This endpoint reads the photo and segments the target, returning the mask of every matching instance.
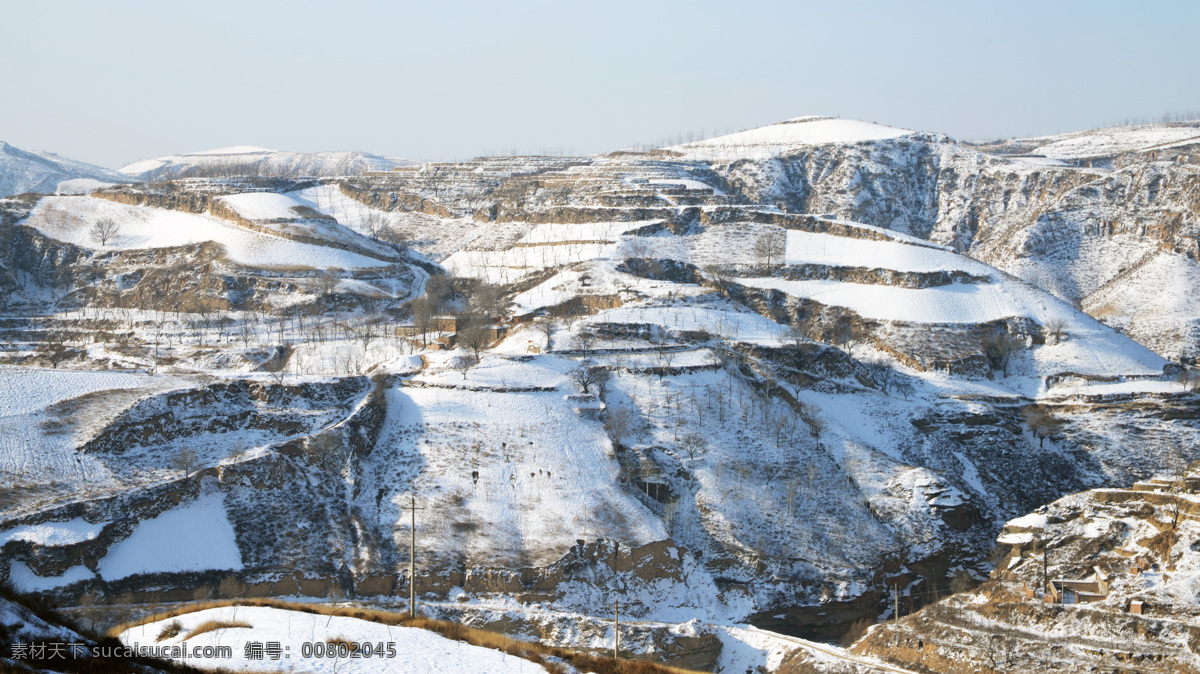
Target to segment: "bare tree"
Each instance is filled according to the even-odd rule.
[[[877,362],[875,363],[870,363],[866,365],[871,380],[879,387],[880,391],[887,393],[895,388],[897,383],[900,378],[898,374],[888,363]]]
[[[632,429],[634,424],[634,413],[624,407],[619,407],[610,410],[605,425],[606,429],[615,441],[621,442]]]
[[[1183,367],[1176,376],[1176,381],[1180,384],[1183,389],[1190,392],[1194,392],[1200,388],[1200,370]]]
[[[171,466],[174,468],[183,472],[185,478],[189,476],[191,471],[195,468],[198,462],[198,458],[192,450],[186,447],[182,447],[171,457]]]
[[[756,239],[753,245],[753,252],[761,267],[767,271],[772,269],[773,264],[782,259],[785,251],[786,239],[784,232],[773,228],[762,234]]]
[[[320,274],[316,278],[314,285],[317,295],[322,298],[328,297],[334,294],[339,283],[339,279],[337,275],[330,270]]]
[[[801,417],[809,427],[809,434],[818,441],[827,428],[827,424],[815,409],[807,406],[804,406],[799,413]]]
[[[416,332],[420,333],[422,340],[422,347],[427,346],[427,337],[433,325],[434,303],[428,296],[422,296],[413,301],[410,305],[412,312],[413,327]]]
[[[682,449],[687,452],[689,459],[694,460],[698,453],[702,453],[707,446],[707,441],[702,435],[692,432],[684,435],[679,441]]]
[[[502,290],[497,286],[487,283],[481,283],[469,290],[467,298],[468,308],[475,315],[492,317],[500,315],[501,305]]]
[[[787,337],[794,345],[799,346],[808,340],[813,328],[813,320],[811,316],[796,316],[787,327],[786,331]]]
[[[1034,434],[1039,440],[1039,446],[1044,448],[1044,440],[1060,433],[1065,426],[1064,422],[1056,417],[1045,407],[1038,405],[1030,405],[1024,409],[1023,414],[1024,420]]]
[[[859,324],[849,317],[843,316],[837,320],[831,334],[831,341],[835,346],[844,347],[848,354],[852,354],[854,345],[863,339],[863,331]]]
[[[390,226],[390,218],[383,213],[372,209],[365,209],[361,212],[360,222],[363,229],[372,239],[379,239],[382,233],[388,230]]]
[[[462,331],[458,333],[459,341],[462,345],[472,351],[476,360],[480,360],[480,352],[488,347],[491,343],[492,332],[490,327],[480,321],[472,321]]]
[[[732,282],[732,276],[726,268],[712,263],[704,268],[710,278],[712,283],[717,290],[723,293],[729,288]]]
[[[250,322],[246,322],[240,327],[236,333],[237,337],[241,340],[245,348],[249,348],[249,342],[256,337],[255,329]]]
[[[357,329],[356,336],[362,345],[364,352],[368,351],[372,342],[379,337],[380,327],[380,323],[378,318],[374,318],[366,321]]]
[[[112,218],[105,217],[96,221],[89,230],[89,234],[92,239],[102,247],[115,240],[120,232],[120,226],[118,222]]]
[[[408,235],[403,231],[393,225],[389,225],[379,233],[378,238],[381,240],[401,248],[408,248],[411,242]]]
[[[568,372],[568,376],[581,390],[585,394],[590,393],[590,387],[607,381],[610,375],[607,369],[594,363],[595,361],[585,360],[578,366]]]
[[[478,360],[469,354],[462,354],[451,359],[449,366],[460,373],[465,380],[470,369],[476,365]]]
[[[983,354],[987,359],[993,371],[998,369],[1002,371],[1002,376],[1007,377],[1007,368],[1013,355],[1024,347],[1024,340],[1005,331],[996,331],[986,336],[981,340],[980,347]]]
[[[557,329],[557,322],[551,319],[547,319],[535,324],[534,328],[536,330],[544,335],[546,343],[545,350],[548,351],[552,348],[552,339],[554,331]]]
[[[581,328],[578,332],[575,333],[573,340],[575,345],[581,350],[590,351],[595,345],[597,339],[595,334],[590,331]]]
[[[1056,316],[1049,319],[1045,322],[1043,326],[1045,333],[1053,338],[1055,344],[1061,342],[1067,335],[1067,323],[1065,319]]]
[[[38,346],[37,351],[39,355],[51,363],[52,369],[56,369],[58,364],[72,357],[75,353],[65,345],[66,338],[64,334],[60,332],[49,332],[45,337],[43,343]]]

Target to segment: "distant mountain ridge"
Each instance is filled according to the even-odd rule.
[[[409,165],[413,163],[402,159],[392,159],[364,152],[344,151],[305,153],[275,150],[252,146],[235,146],[225,148],[174,155],[136,162],[120,169],[120,173],[129,177],[144,180],[159,180],[192,177],[218,177],[251,175],[289,177],[323,177],[356,175],[368,171],[386,171],[398,166]]]
[[[129,178],[115,171],[51,153],[23,150],[0,140],[0,197],[31,192],[54,194],[62,188],[66,191],[73,191],[112,183],[129,182]],[[81,183],[63,185],[73,181],[88,181]]]

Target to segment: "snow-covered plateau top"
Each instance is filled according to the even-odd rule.
[[[816,117],[801,117],[771,125],[669,148],[684,153],[690,158],[721,158],[727,155],[735,155],[740,158],[766,158],[782,154],[794,146],[848,143],[890,139],[911,134],[912,131],[863,121]]]
[[[1032,152],[1050,158],[1069,159],[1096,157],[1147,150],[1188,141],[1200,142],[1200,125],[1174,126],[1149,125],[1145,126],[1113,128],[1046,138],[1048,142]]]

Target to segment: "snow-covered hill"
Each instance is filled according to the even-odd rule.
[[[50,153],[24,151],[0,140],[0,197],[30,192],[46,194],[86,192],[106,185],[131,181],[131,177],[114,171]]]
[[[0,570],[16,583],[71,602],[88,588],[154,602],[156,592],[228,594],[242,585],[266,595],[396,597],[415,584],[440,611],[509,625],[508,609],[545,615],[600,614],[614,599],[637,621],[743,623],[828,640],[886,609],[894,592],[941,593],[956,570],[983,576],[1002,523],[1074,491],[1137,480],[1197,446],[1196,395],[1187,371],[1164,358],[1178,342],[1141,337],[1152,321],[1192,321],[1192,162],[1184,144],[1167,157],[1134,152],[1088,164],[1076,158],[1028,158],[1028,147],[965,146],[941,136],[837,120],[804,118],[711,143],[589,157],[496,157],[325,179],[189,178],[68,196],[0,201],[0,278],[8,308],[0,327],[0,471],[15,487],[0,493]],[[161,529],[202,531],[209,544],[191,567],[169,555],[139,554]],[[412,499],[418,501],[417,577],[407,575]],[[89,230],[105,218],[121,224],[117,237],[100,243]]]
[[[409,165],[411,162],[360,152],[326,152],[304,153],[275,150],[251,146],[230,147],[163,157],[136,162],[119,169],[119,173],[132,178],[155,181],[191,177],[260,176],[305,177],[348,176],[357,175],[366,171],[387,171],[394,167]]]

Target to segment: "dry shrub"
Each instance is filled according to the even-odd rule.
[[[177,620],[176,620],[164,626],[157,636],[156,641],[159,642],[175,637],[183,630],[182,624]]]
[[[839,642],[842,646],[848,647],[864,636],[869,628],[874,624],[874,620],[868,616],[866,616],[852,622],[848,627],[847,631],[840,637]]]
[[[201,634],[221,629],[242,628],[252,628],[251,624],[241,621],[224,621],[210,620],[199,625],[190,631],[185,639],[190,639]]]

